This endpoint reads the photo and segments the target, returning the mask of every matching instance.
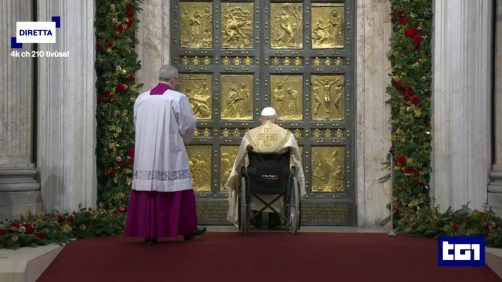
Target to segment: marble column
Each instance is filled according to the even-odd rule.
[[[54,209],[61,211],[71,211],[79,208],[94,207],[96,203],[95,145],[96,141],[95,128],[95,112],[96,106],[94,61],[95,55],[94,14],[95,10],[94,1],[38,0],[38,21],[51,21],[52,16],[61,16],[61,26],[57,31],[57,44],[39,44],[39,50],[69,52],[69,57],[53,58],[43,57],[38,59],[38,137],[38,154],[37,163],[40,173],[44,209],[48,211]]]
[[[494,211],[500,216],[502,216],[502,0],[496,0],[495,36],[495,70],[494,93],[493,97],[494,105],[494,113],[493,117],[494,127],[494,153],[493,151],[494,161],[490,175],[490,183],[488,187],[488,204],[493,207]]]
[[[158,82],[158,72],[161,65],[169,63],[170,59],[170,1],[154,0],[146,0],[141,3],[141,10],[138,16],[140,23],[136,34],[138,41],[136,48],[138,54],[138,58],[141,62],[141,68],[137,73],[137,82],[144,84],[140,91],[151,89]]]
[[[434,5],[433,70],[432,125],[432,167],[431,192],[434,205],[440,205],[442,212],[449,207],[456,209],[468,203],[471,208],[480,210],[487,199],[487,187],[491,161],[490,150],[490,105],[492,52],[492,1],[448,0],[435,0]]]
[[[357,76],[356,80],[357,86],[357,130],[356,134],[357,176],[357,201],[358,223],[359,227],[376,227],[390,214],[386,206],[390,201],[390,181],[381,183],[377,180],[388,173],[381,164],[385,159],[391,145],[390,138],[391,133],[390,120],[390,107],[385,103],[389,98],[385,88],[390,84],[389,74],[392,69],[387,55],[390,50],[391,22],[390,16],[391,8],[389,1],[359,0],[357,4]]]
[[[13,1],[9,0],[0,0],[1,37],[3,42],[0,48],[0,95],[0,220],[10,218],[19,213],[24,213],[28,210],[35,211],[40,210],[41,203],[40,186],[36,179],[37,172],[35,168],[33,131],[34,127],[33,116],[34,112],[33,59],[25,57],[16,57],[10,55],[12,51],[31,53],[32,44],[24,44],[23,49],[11,49],[10,40],[16,34],[16,21],[33,21],[32,0]]]

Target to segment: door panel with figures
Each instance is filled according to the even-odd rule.
[[[354,47],[354,1],[272,1],[240,1],[172,1],[171,60],[180,70],[180,83],[179,90],[187,94],[198,121],[194,140],[188,147],[201,224],[225,224],[227,192],[224,187],[241,140],[246,131],[258,125],[260,110],[267,105],[277,109],[281,126],[287,128],[295,135],[301,148],[308,195],[302,201],[302,225],[356,225],[354,150],[355,97],[353,80],[355,67],[353,63]]]

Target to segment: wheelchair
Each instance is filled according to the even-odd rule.
[[[239,227],[241,233],[245,233],[248,229],[248,225],[253,218],[264,212],[267,208],[278,214],[281,222],[280,227],[288,227],[290,232],[294,234],[300,229],[300,191],[298,182],[294,176],[296,167],[290,167],[290,155],[289,151],[282,154],[256,153],[248,149],[249,166],[245,167],[242,175],[238,201]],[[265,205],[256,213],[252,213],[249,207],[252,196]],[[277,210],[271,205],[283,198],[284,207],[282,211]],[[277,195],[270,201],[266,201],[259,195]]]

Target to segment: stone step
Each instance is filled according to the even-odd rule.
[[[0,169],[0,179],[3,178],[33,178],[35,179],[37,175],[37,170],[35,169]]]
[[[0,169],[0,191],[5,192],[16,192],[39,191],[40,189],[40,185],[37,180],[37,169]]]
[[[36,179],[26,178],[21,178],[15,177],[17,178],[0,178],[0,185],[2,185],[2,183],[37,183],[37,181]]]
[[[0,183],[0,192],[20,192],[35,191],[39,191],[40,189],[40,184],[36,182],[21,182],[19,183]]]

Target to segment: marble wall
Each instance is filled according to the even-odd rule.
[[[64,211],[76,210],[80,207],[92,207],[96,205],[95,115],[96,106],[94,61],[95,57],[94,14],[94,1],[78,1],[50,0],[38,2],[38,21],[50,21],[52,16],[61,16],[61,28],[57,30],[57,44],[39,44],[39,50],[45,50],[69,52],[69,58],[38,58],[38,109],[37,126],[38,130],[37,143],[38,150],[37,161],[42,188],[43,204],[46,211],[53,209]]]
[[[456,209],[468,203],[471,208],[481,209],[483,204],[487,201],[487,185],[491,162],[490,115],[491,111],[490,98],[491,94],[492,40],[492,1],[448,0],[436,0],[434,4],[433,70],[432,125],[433,150],[431,190],[434,205],[440,205],[442,211],[451,206]]]
[[[357,86],[357,126],[356,144],[357,166],[357,201],[358,223],[359,227],[372,227],[379,226],[383,219],[390,215],[389,211],[386,206],[390,201],[390,181],[381,183],[377,180],[388,173],[381,164],[385,160],[391,145],[390,106],[385,103],[389,98],[385,88],[391,83],[389,75],[391,68],[387,55],[390,50],[391,22],[390,16],[391,8],[389,1],[383,0],[358,0],[357,5],[357,60],[356,64],[357,70],[356,82]]]
[[[140,21],[138,30],[136,34],[137,38],[140,43],[135,46],[141,63],[141,68],[137,73],[138,81],[144,84],[140,91],[151,89],[158,81],[158,72],[161,65],[169,63],[170,49],[170,1],[154,0],[144,0],[141,5],[142,10],[139,14]]]

